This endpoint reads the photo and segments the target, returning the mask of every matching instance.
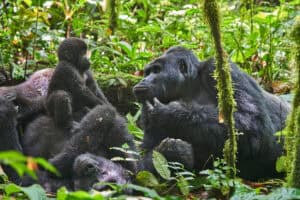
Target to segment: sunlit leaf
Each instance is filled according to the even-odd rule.
[[[159,183],[155,176],[150,172],[148,171],[140,171],[136,176],[136,180],[140,185],[150,187],[154,187],[158,185]]]
[[[152,157],[153,161],[153,164],[156,170],[161,177],[167,180],[169,180],[171,176],[171,173],[169,169],[168,168],[168,163],[165,157],[160,153],[156,151],[153,151]]]

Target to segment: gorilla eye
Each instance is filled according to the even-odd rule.
[[[90,174],[95,172],[95,169],[93,165],[91,164],[90,164],[86,166],[84,174],[85,173],[86,174]]]
[[[146,69],[145,71],[144,69],[144,75],[145,77],[149,75],[150,73],[150,69]]]
[[[180,72],[185,74],[186,72],[187,74],[187,68],[188,68],[185,61],[181,59],[180,61],[179,59],[179,68]]]
[[[152,72],[155,73],[159,73],[161,71],[161,67],[158,65],[154,65],[152,68]]]

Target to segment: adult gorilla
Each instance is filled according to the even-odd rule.
[[[142,113],[142,122],[145,133],[142,145],[147,153],[141,168],[151,169],[151,151],[155,148],[165,154],[166,157],[176,161],[180,161],[192,168],[202,169],[210,165],[211,157],[221,157],[224,143],[227,138],[227,127],[218,121],[216,82],[212,75],[215,68],[213,58],[200,63],[193,52],[182,47],[172,47],[163,55],[155,60],[145,67],[145,78],[133,88],[136,98],[143,104]],[[240,70],[235,64],[231,63],[231,73],[234,86],[237,109],[234,115],[238,132],[242,133],[238,140],[238,161],[237,166],[240,171],[240,177],[248,179],[255,179],[265,177],[272,177],[276,175],[275,164],[276,160],[282,153],[282,144],[278,143],[274,133],[282,129],[290,107],[277,97],[266,92],[249,76]],[[187,144],[193,145],[191,149]],[[193,161],[184,158],[189,157]]]

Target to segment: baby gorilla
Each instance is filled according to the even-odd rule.
[[[73,170],[74,190],[87,190],[94,189],[99,191],[104,189],[105,185],[96,184],[99,182],[108,182],[112,183],[123,184],[127,183],[130,177],[127,171],[118,164],[111,161],[100,156],[98,156],[91,154],[87,153],[81,155],[76,158],[73,166]]]
[[[59,127],[66,127],[65,121],[71,122],[71,117],[77,121],[79,121],[88,111],[88,110],[99,104],[109,104],[106,98],[103,94],[92,81],[88,82],[87,80],[92,80],[90,70],[89,72],[90,62],[86,56],[87,50],[87,45],[83,40],[76,38],[68,38],[61,43],[58,49],[58,56],[59,62],[56,67],[49,85],[46,103],[46,107],[49,114],[54,120],[55,124]],[[68,127],[71,128],[73,124],[69,124]]]
[[[87,152],[110,159],[114,157],[118,157],[127,158],[132,156],[121,151],[112,149],[111,147],[122,147],[122,145],[127,144],[131,150],[135,150],[132,135],[129,134],[127,130],[126,121],[118,114],[114,108],[108,105],[98,105],[87,114],[81,121],[78,127],[78,129],[74,130],[73,136],[64,144],[64,148],[59,153],[49,160],[61,173],[63,177],[72,177],[71,169],[75,159],[79,155]],[[136,170],[135,162],[121,161],[119,163],[128,170],[135,172]]]
[[[180,162],[187,162],[180,155],[185,154],[189,157],[194,158],[193,168],[200,170],[211,166],[212,157],[221,157],[224,144],[228,136],[227,128],[224,123],[219,123],[216,82],[212,75],[215,68],[215,61],[211,59],[201,62],[197,58],[191,51],[181,47],[172,47],[165,53],[145,67],[145,78],[133,88],[136,98],[143,104],[142,111],[142,125],[145,132],[142,147],[148,152],[142,165],[145,169],[153,164],[149,163],[149,154],[159,145],[159,149],[171,149],[173,154],[169,151],[167,156]],[[237,166],[240,171],[239,175],[243,178],[254,179],[278,176],[275,167],[276,160],[283,153],[282,144],[278,143],[274,133],[280,130],[284,127],[286,117],[289,111],[289,106],[279,98],[266,92],[249,76],[240,70],[235,64],[231,63],[231,72],[234,88],[234,96],[237,103],[237,110],[234,114],[236,129],[243,134],[238,138],[238,161]],[[185,151],[188,147],[184,142],[191,144],[192,150]],[[176,141],[168,138],[181,139]],[[173,149],[174,145],[179,147]]]

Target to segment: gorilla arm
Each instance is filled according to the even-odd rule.
[[[105,103],[107,104],[111,104],[109,102],[99,87],[97,83],[93,77],[92,72],[91,70],[87,70],[85,73],[85,74],[87,77],[86,82],[86,86],[100,99]]]
[[[57,89],[66,90],[70,93],[71,96],[74,100],[75,104],[85,104],[82,106],[87,106],[91,108],[99,104],[103,104],[104,100],[97,97],[85,84],[83,79],[79,73],[74,69],[73,65],[70,64],[66,62],[60,62],[56,70],[57,70],[55,80],[51,80],[56,84],[56,91]],[[77,107],[81,108],[83,107],[79,106]]]
[[[194,102],[184,103],[180,101],[174,101],[167,104],[163,104],[156,99],[154,99],[154,103],[152,106],[149,102],[143,107],[147,109],[146,114],[143,119],[146,121],[145,126],[145,133],[142,147],[150,150],[154,148],[164,139],[168,137],[181,139],[186,142],[193,145],[194,152],[196,161],[194,165],[201,169],[211,155],[217,156],[221,156],[224,143],[227,137],[226,134],[226,129],[225,125],[218,122],[217,109],[214,105],[200,105]]]

